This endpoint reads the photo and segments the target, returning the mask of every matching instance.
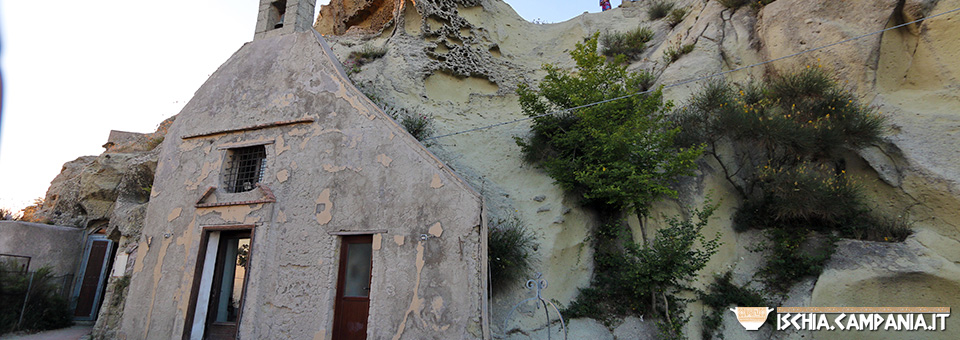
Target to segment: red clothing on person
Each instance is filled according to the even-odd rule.
[[[605,11],[611,9],[611,5],[609,0],[600,0],[600,5],[602,9],[602,11]]]

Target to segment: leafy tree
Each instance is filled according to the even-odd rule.
[[[678,194],[670,186],[678,176],[690,174],[701,151],[700,147],[676,148],[673,141],[680,129],[671,127],[664,114],[670,109],[671,103],[664,103],[659,89],[648,94],[616,99],[645,90],[650,78],[648,74],[628,72],[621,56],[609,64],[605,57],[597,53],[597,33],[584,43],[578,43],[571,55],[576,62],[576,69],[572,73],[552,65],[545,65],[546,76],[537,89],[522,83],[518,89],[520,105],[524,113],[533,118],[532,136],[526,140],[516,138],[527,160],[538,164],[566,190],[580,194],[584,203],[608,211],[633,211],[641,220],[648,213],[650,204],[660,198]],[[552,115],[542,114],[566,109],[574,109],[564,113]],[[580,106],[608,100],[602,104],[586,107]],[[643,237],[646,244],[646,231],[642,230]]]
[[[572,73],[552,65],[545,65],[546,76],[537,89],[523,83],[518,90],[520,104],[524,113],[533,118],[532,135],[527,139],[516,138],[527,160],[540,166],[566,190],[578,194],[583,204],[598,209],[604,222],[594,233],[596,271],[591,286],[580,290],[580,296],[564,311],[571,317],[582,316],[603,317],[610,314],[621,315],[647,311],[662,317],[661,329],[666,337],[682,337],[680,331],[689,318],[685,312],[685,300],[677,294],[690,289],[689,282],[715,252],[718,245],[718,239],[705,240],[700,232],[716,206],[695,212],[699,222],[668,219],[670,226],[659,230],[653,241],[649,242],[642,222],[649,211],[651,203],[658,199],[678,195],[671,186],[679,176],[690,175],[703,147],[677,148],[674,141],[679,132],[665,116],[673,104],[663,102],[660,90],[640,95],[636,93],[646,91],[652,77],[649,73],[627,72],[624,55],[617,56],[610,64],[597,51],[597,34],[570,52],[577,66]],[[622,211],[634,212],[641,221],[642,243],[634,242],[620,217]]]

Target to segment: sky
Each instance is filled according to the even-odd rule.
[[[152,133],[161,121],[178,113],[207,78],[241,46],[252,39],[259,0],[187,0],[100,2],[69,0],[46,0],[40,5],[36,0],[0,0],[0,66],[3,95],[0,116],[0,207],[18,211],[46,193],[47,188],[65,163],[81,156],[101,154],[110,130]],[[586,11],[599,12],[598,1],[507,0],[524,19],[552,23],[565,21]],[[317,5],[327,4],[330,0],[318,0]]]

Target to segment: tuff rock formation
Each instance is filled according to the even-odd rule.
[[[105,146],[105,152],[98,156],[85,156],[64,164],[61,173],[52,181],[37,215],[39,219],[58,225],[76,226],[90,232],[103,228],[108,237],[118,244],[117,253],[124,255],[120,259],[129,259],[131,263],[113,265],[126,267],[126,275],[130,274],[151,193],[158,153],[155,149],[163,139],[174,117],[161,122],[156,132],[146,134],[112,131]],[[121,277],[109,279],[93,335],[99,338],[113,338],[121,316],[128,278]]]
[[[657,85],[669,85],[782,57],[788,58],[727,74],[729,80],[739,82],[809,66],[829,69],[850,89],[891,118],[891,130],[885,142],[848,156],[848,171],[862,178],[875,209],[893,216],[907,216],[916,233],[901,245],[845,240],[821,277],[796,285],[784,305],[951,305],[945,298],[960,293],[955,259],[960,227],[960,160],[960,117],[954,111],[959,105],[960,45],[956,13],[792,57],[787,56],[960,7],[960,1],[818,1],[779,0],[756,10],[747,5],[733,11],[714,1],[675,1],[677,7],[689,8],[689,15],[673,28],[663,20],[649,21],[646,11],[651,2],[628,2],[609,12],[584,14],[557,24],[536,24],[523,20],[503,1],[488,0],[469,3],[449,2],[442,6],[430,1],[405,2],[395,1],[334,1],[320,13],[352,13],[348,15],[321,15],[314,27],[324,32],[333,49],[349,67],[351,53],[371,46],[387,48],[385,57],[354,69],[353,81],[383,101],[433,117],[439,135],[524,117],[513,94],[517,83],[542,80],[541,63],[572,67],[567,51],[594,32],[625,31],[644,25],[656,32],[640,60],[629,65],[631,70],[648,70],[657,75]],[[527,134],[526,122],[432,140],[432,149],[483,193],[495,217],[517,215],[538,234],[538,268],[551,283],[545,295],[567,304],[589,281],[592,269],[589,243],[585,239],[594,222],[589,212],[578,208],[546,175],[522,161],[513,137]],[[702,286],[712,281],[711,274],[733,269],[738,283],[748,282],[765,256],[747,250],[763,237],[755,232],[737,233],[731,229],[731,216],[738,204],[726,183],[709,169],[686,185],[679,200],[661,202],[652,216],[672,215],[702,203],[706,192],[722,200],[718,215],[704,233],[721,232],[724,244],[701,275]],[[513,304],[529,295],[521,288],[493,297],[493,320],[502,320]],[[725,319],[727,338],[818,336],[810,333],[744,333],[730,313]],[[666,88],[665,97],[681,105],[701,83],[690,83]],[[694,42],[693,52],[670,64],[661,58],[669,48]],[[687,336],[698,337],[700,307],[691,307],[695,319],[687,325]],[[393,17],[375,16],[365,9],[391,7]],[[617,324],[608,331],[587,332],[601,338],[613,338]],[[577,321],[571,327],[599,328]]]

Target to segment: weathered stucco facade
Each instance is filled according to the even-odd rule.
[[[486,229],[481,196],[353,87],[319,34],[311,30],[263,37],[245,45],[212,75],[180,113],[160,147],[160,155],[119,336],[131,339],[167,339],[185,337],[191,330],[202,272],[207,239],[219,230],[244,229],[252,232],[237,337],[249,339],[331,339],[341,245],[344,235],[372,234],[372,265],[367,339],[488,338],[486,295]],[[253,190],[231,194],[224,184],[233,149],[263,145],[265,153],[261,178]]]

